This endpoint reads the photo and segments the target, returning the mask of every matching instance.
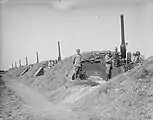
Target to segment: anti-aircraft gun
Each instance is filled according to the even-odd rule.
[[[94,73],[98,74],[98,76],[104,79],[106,78],[106,74],[105,67],[106,69],[105,58],[104,60],[106,53],[107,55],[107,51],[103,52],[100,52],[94,53],[88,57],[88,60],[83,60],[82,63],[82,67],[83,71],[85,71],[90,77],[90,75],[94,75]],[[122,14],[120,15],[121,23],[121,37],[120,52],[112,52],[114,64],[114,66],[118,67],[125,66],[127,62],[126,63],[127,53],[126,49],[127,43],[125,42],[124,25],[124,15]],[[114,75],[112,77],[117,75],[117,73],[114,73]],[[90,61],[94,62],[93,63],[92,65]]]
[[[127,64],[126,60],[127,56],[127,52],[126,47],[128,45],[125,41],[124,26],[124,15],[122,14],[120,15],[121,21],[121,41],[120,48],[120,52],[115,52],[114,55],[114,62],[115,60],[114,64],[116,67],[125,66]]]

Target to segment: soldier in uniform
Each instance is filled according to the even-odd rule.
[[[93,54],[90,54],[90,60],[93,61],[95,60],[95,58]]]
[[[106,65],[106,76],[107,76],[106,80],[107,82],[110,78],[111,79],[112,70],[112,66],[113,60],[112,62],[113,57],[110,50],[109,52],[108,50],[108,52],[105,57]]]
[[[136,66],[136,64],[142,64],[140,63],[145,60],[144,59],[140,54],[140,51],[137,51],[133,60],[133,62]]]
[[[80,78],[83,73],[82,66],[82,59],[83,59],[93,64],[94,62],[92,60],[88,60],[82,57],[82,55],[80,53],[80,49],[76,49],[77,54],[74,56],[73,61],[75,73],[75,78],[73,79],[77,79],[79,77]],[[84,71],[84,73],[85,73],[85,72]]]
[[[54,62],[56,64],[59,62],[55,59]]]
[[[132,56],[131,52],[128,52],[127,55],[126,63],[124,67],[124,72],[128,71],[128,70],[132,69]]]
[[[82,55],[80,53],[80,49],[76,49],[76,51],[77,53],[73,59],[73,61],[75,72],[75,78],[76,80],[79,76],[82,69],[82,63],[81,65]]]
[[[114,66],[119,67],[119,61],[120,57],[119,59],[119,53],[117,47],[115,47],[114,58]]]
[[[132,63],[133,62],[136,55],[136,53],[133,53],[131,59],[132,59]]]
[[[48,68],[51,68],[52,67],[51,62],[51,60],[49,60],[48,63]]]

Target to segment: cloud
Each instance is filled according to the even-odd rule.
[[[62,10],[66,10],[75,8],[78,4],[78,1],[74,0],[67,0],[63,1],[59,2],[61,1],[53,1],[52,4],[55,9]]]
[[[0,0],[0,3],[5,3],[9,0]]]
[[[104,7],[119,6],[131,5],[132,2],[133,4],[134,0],[127,0],[129,1],[125,0],[106,0],[108,1],[104,0],[62,0],[62,2],[58,1],[54,0],[56,1],[52,1],[51,3],[53,7],[54,8],[60,10],[68,10],[76,8],[77,9],[83,9],[98,8]]]

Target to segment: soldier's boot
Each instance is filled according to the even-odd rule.
[[[111,70],[109,73],[109,79],[111,79]]]
[[[107,74],[107,78],[106,80],[107,82],[110,78],[111,80],[111,70],[109,70]]]
[[[75,74],[75,79],[76,81],[78,76],[76,72]]]
[[[109,79],[109,73],[107,73],[106,76],[106,81],[110,80]]]

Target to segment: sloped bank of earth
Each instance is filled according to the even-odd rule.
[[[68,118],[67,114],[66,107],[64,108],[61,106],[56,105],[47,100],[43,96],[36,92],[31,88],[15,80],[14,81],[10,81],[4,84],[4,83],[0,85],[0,92],[1,90],[0,98],[1,96],[0,103],[0,119],[3,120],[51,120],[58,120]]]
[[[145,61],[142,65],[143,66],[137,66],[133,69],[132,70],[125,73],[119,75],[112,79],[108,82],[100,86],[81,88],[83,87],[77,88],[72,92],[70,91],[74,89],[74,87],[71,88],[62,92],[59,90],[52,96],[51,97],[52,102],[55,102],[61,104],[66,104],[72,109],[73,113],[71,117],[72,119],[91,120],[152,120],[153,118],[153,57],[151,57]],[[63,95],[64,97],[61,96]]]
[[[0,120],[35,120],[35,116],[32,113],[30,109],[30,106],[26,103],[24,99],[16,94],[8,87],[1,81],[0,88]]]
[[[151,57],[145,61],[142,66],[138,66],[126,73],[120,75],[112,79],[107,83],[91,92],[89,94],[73,104],[73,108],[75,112],[81,116],[88,116],[88,120],[139,120],[152,120],[153,118],[153,57]],[[92,119],[91,118],[92,115]]]
[[[40,92],[44,94],[50,94],[56,90],[60,87],[64,90],[66,89],[64,88],[67,83],[69,84],[70,82],[66,80],[66,76],[70,73],[73,68],[72,60],[73,56],[71,56],[61,61],[56,65],[53,67],[46,70],[45,69],[45,74],[43,76],[27,78],[28,72],[27,74],[16,78],[31,86],[36,89]],[[90,62],[89,65],[90,68],[89,72],[93,74],[95,73],[93,71],[96,69],[99,73],[100,74],[105,72],[104,67],[101,71],[101,65],[99,65],[99,67],[96,65],[92,65]],[[99,52],[101,51],[96,51],[94,52],[89,52],[83,53],[83,57],[86,58],[87,58],[91,55],[89,54]],[[115,71],[113,76],[117,75],[117,74],[116,70],[112,70]]]
[[[69,68],[65,64],[61,62],[57,67],[51,69],[50,71],[55,71],[50,73],[50,75],[45,75],[46,79],[43,78],[45,77],[39,77],[38,81],[33,80],[31,87],[32,86],[36,86],[38,85],[39,90],[43,89],[45,88],[47,92],[47,90],[45,85],[49,83],[48,87],[48,91],[58,90],[54,92],[54,96],[51,92],[51,100],[52,102],[56,102],[58,104],[64,104],[68,106],[72,109],[72,113],[68,119],[80,120],[147,120],[152,119],[153,110],[153,57],[151,57],[144,62],[143,66],[137,67],[126,73],[120,75],[114,78],[107,83],[101,86],[97,86],[90,89],[89,87],[83,89],[81,93],[81,86],[79,89],[79,85],[75,90],[71,92],[66,91],[70,91],[75,88],[74,87],[66,90],[63,85],[62,89],[57,89],[55,85],[60,86],[64,84],[63,78],[64,79],[65,78],[64,74],[62,77],[64,67],[59,66],[62,64],[68,69]],[[82,96],[82,92],[84,92],[87,94],[83,95]],[[71,96],[67,96],[67,92]],[[68,60],[67,64],[70,65],[70,64]],[[62,68],[62,70],[56,68]],[[92,90],[89,93],[88,90]],[[78,92],[81,94],[75,94]],[[49,76],[53,74],[54,76]],[[22,80],[26,83],[24,79]],[[57,69],[57,71],[53,70]],[[66,70],[64,70],[65,74]],[[53,79],[49,78],[53,77]],[[53,85],[53,88],[49,88],[52,87]],[[29,83],[31,82],[27,81]],[[55,82],[56,84],[53,83]],[[69,97],[70,99],[67,98]]]

